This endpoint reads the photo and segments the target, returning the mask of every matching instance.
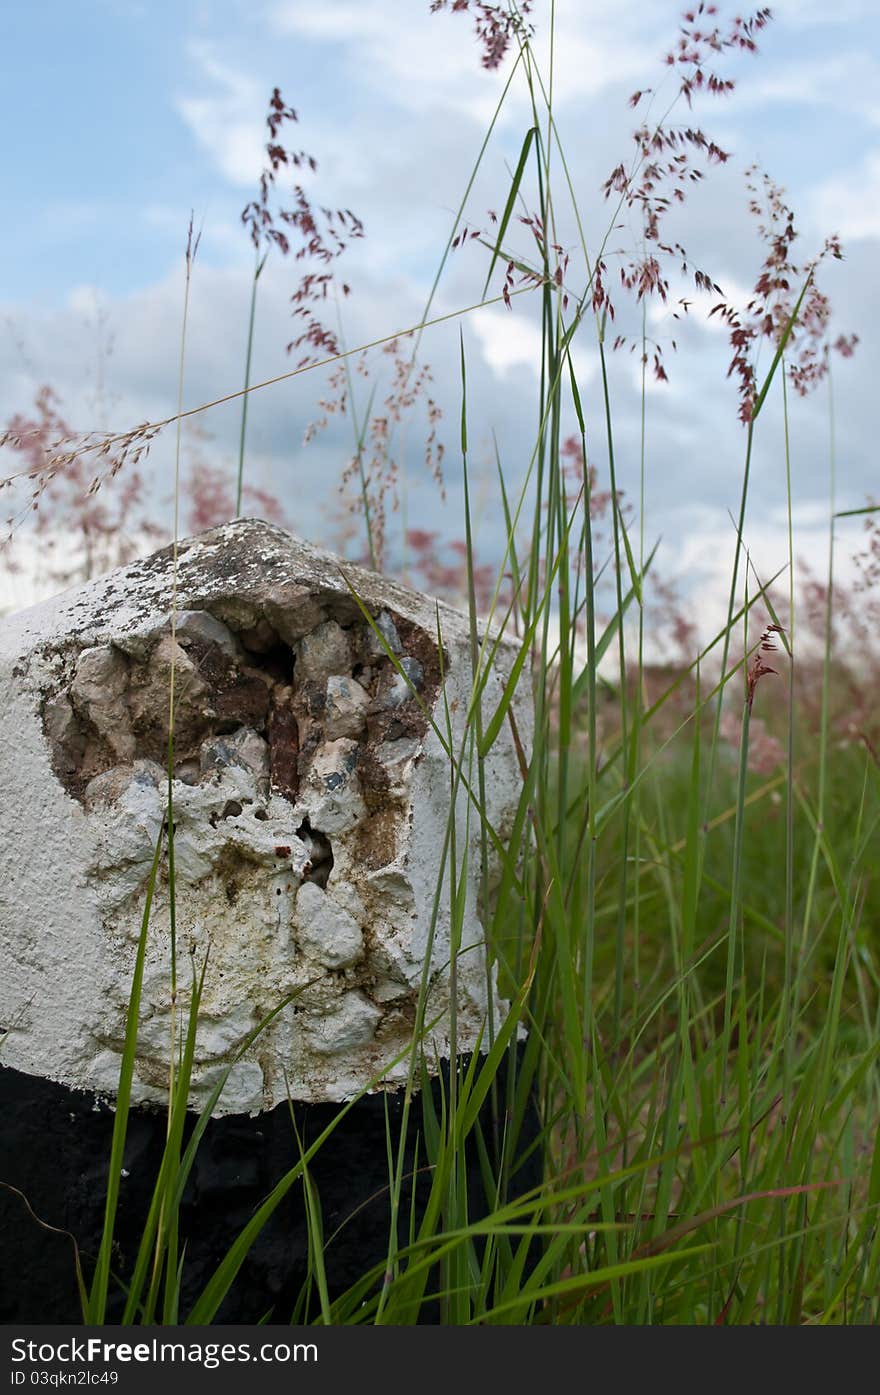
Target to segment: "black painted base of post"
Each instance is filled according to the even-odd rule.
[[[81,1323],[71,1236],[76,1238],[87,1279],[100,1242],[107,1171],[114,1117],[112,1109],[92,1096],[0,1066],[0,1212],[0,1323]],[[287,1103],[266,1114],[212,1119],[201,1142],[181,1210],[181,1240],[186,1246],[181,1313],[185,1314],[239,1231],[280,1178],[300,1157]],[[354,1104],[309,1167],[321,1202],[324,1238],[334,1237],[324,1255],[331,1297],[343,1292],[388,1252],[389,1217],[386,1124],[389,1119],[392,1139],[399,1138],[403,1095],[393,1094],[385,1096],[368,1095]],[[217,1316],[217,1322],[256,1323],[271,1312],[270,1322],[288,1323],[307,1273],[308,1243],[302,1185],[296,1183],[254,1244]],[[167,1118],[161,1112],[139,1108],[130,1112],[112,1268],[125,1279],[133,1264],[164,1145]],[[306,1147],[339,1113],[340,1105],[295,1105],[296,1126]],[[466,1156],[471,1220],[488,1210],[475,1146]],[[540,1182],[540,1153],[536,1148],[512,1181],[512,1197]],[[417,1100],[409,1126],[406,1171],[410,1173],[423,1110]],[[537,1112],[532,1109],[518,1144],[521,1153],[538,1134]],[[416,1180],[416,1207],[423,1205],[430,1184],[424,1175]],[[118,1322],[124,1297],[117,1288],[107,1318]],[[406,1189],[401,1210],[408,1228],[411,1192]],[[483,1111],[484,1138],[491,1138],[489,1105]]]

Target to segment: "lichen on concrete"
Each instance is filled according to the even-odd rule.
[[[260,1111],[286,1099],[346,1099],[376,1080],[390,1086],[403,1078],[407,1064],[390,1065],[410,1041],[426,955],[430,951],[427,1057],[449,1055],[449,897],[431,926],[449,809],[449,763],[433,721],[448,712],[459,737],[471,689],[468,619],[414,592],[345,564],[266,524],[246,520],[180,543],[176,609],[170,549],[9,619],[0,626],[0,679],[7,718],[0,739],[5,799],[0,826],[10,870],[0,886],[0,926],[6,970],[1,987],[5,1063],[79,1087],[114,1093],[120,1063],[130,981],[152,860],[168,806],[169,727],[173,727],[172,806],[180,1011],[185,1009],[189,969],[208,956],[191,1102],[200,1105],[247,1035],[283,1002],[289,1000],[231,1072],[218,1112]],[[140,1025],[134,1099],[159,1101],[167,1084],[171,1021],[169,880],[164,860],[154,897]],[[478,826],[461,795],[455,812],[459,848],[467,851],[469,887],[458,972],[457,1046],[472,1049],[485,1023],[491,993],[477,912]],[[512,740],[503,731],[491,755],[487,815],[496,828],[510,821],[521,791]],[[497,701],[512,663],[514,648],[502,641],[485,702]],[[515,704],[524,740],[528,737],[528,703],[522,694]]]

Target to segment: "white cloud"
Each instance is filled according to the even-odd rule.
[[[541,329],[535,322],[515,313],[497,309],[484,309],[472,317],[472,326],[480,342],[484,358],[498,379],[505,379],[514,368],[525,366],[534,369],[541,362]]]
[[[819,185],[811,197],[811,213],[819,225],[838,231],[844,239],[880,238],[880,149],[868,153],[860,165]]]
[[[826,0],[776,0],[772,7],[774,18],[791,27],[831,27],[872,18],[876,13],[874,0],[836,0],[833,5]]]
[[[93,316],[101,303],[102,297],[99,288],[91,284],[80,284],[71,288],[66,298],[67,305],[71,311],[82,316],[85,321]]]
[[[729,332],[729,328],[720,316],[711,312],[719,302],[718,294],[695,289],[693,282],[680,278],[671,280],[666,304],[657,300],[650,302],[647,314],[648,321],[653,326],[662,326],[665,333],[674,337],[686,323],[725,337]],[[735,307],[744,307],[753,297],[755,293],[731,275],[713,268],[713,275],[723,294],[723,299]],[[688,308],[686,314],[680,307],[680,300],[687,300]],[[678,323],[673,318],[673,314],[679,314]]]
[[[734,523],[717,509],[697,508],[684,515],[673,547],[662,545],[657,561],[665,578],[677,585],[684,596],[690,596],[702,641],[707,642],[725,624],[736,539]],[[785,602],[789,591],[787,520],[781,513],[746,524],[739,566],[739,596],[743,598],[747,555],[749,563],[748,586],[751,597],[783,568],[772,590],[775,603]],[[803,597],[803,580],[799,564],[804,561],[815,575],[825,576],[828,558],[827,505],[823,516],[821,503],[798,504],[794,513],[795,607]],[[863,535],[857,527],[838,524],[835,533],[835,575],[839,583],[850,588],[860,576],[854,557],[863,547]]]
[[[503,71],[489,73],[481,69],[470,15],[430,14],[427,5],[416,10],[411,0],[333,0],[317,6],[312,0],[274,0],[268,15],[275,32],[338,45],[348,51],[361,76],[395,104],[423,112],[427,105],[449,106],[483,121],[491,118],[510,68],[512,48]],[[601,0],[580,0],[558,6],[554,63],[554,91],[556,102],[595,97],[618,82],[632,80],[657,67],[658,43],[650,34],[663,32],[655,15],[648,26],[641,0],[619,0],[612,16]],[[534,45],[544,72],[548,71],[549,8],[545,3],[532,11],[536,33]],[[502,116],[502,123],[519,122],[531,110],[524,82],[515,85]]]
[[[312,0],[279,0],[270,9],[269,19],[276,33],[338,46],[357,70],[358,77],[395,105],[422,110],[429,104],[454,105],[481,120],[491,116],[503,83],[498,74],[483,75],[484,81],[475,81],[474,64],[464,33],[455,25],[449,25],[399,0],[357,0],[337,0],[332,4],[315,5]]]
[[[493,307],[483,309],[468,317],[468,323],[478,338],[484,359],[498,381],[503,382],[517,369],[527,368],[536,381],[540,373],[542,350],[542,336],[539,322],[515,311]],[[594,380],[597,370],[595,362],[580,348],[573,351],[573,362],[580,386],[585,387]]]
[[[740,111],[766,108],[775,105],[794,105],[813,110],[825,108],[827,112],[841,114],[856,120],[880,124],[880,104],[876,98],[880,77],[880,66],[873,51],[864,47],[860,49],[848,48],[820,56],[766,64],[749,69],[739,83],[736,101]]]
[[[265,100],[264,86],[254,78],[219,59],[211,46],[203,42],[192,42],[189,51],[201,82],[214,86],[214,94],[197,97],[179,97],[174,104],[197,141],[228,180],[240,186],[255,186],[263,163],[265,139],[263,111]]]

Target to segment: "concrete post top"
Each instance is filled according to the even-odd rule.
[[[0,685],[7,720],[0,726],[1,834],[10,872],[0,885],[0,946],[9,969],[0,987],[6,1065],[113,1096],[118,1075],[129,987],[151,861],[167,807],[170,694],[174,688],[172,800],[179,983],[208,955],[192,1103],[201,1103],[248,1033],[287,997],[291,1000],[232,1071],[218,1112],[257,1112],[286,1099],[346,1099],[376,1078],[392,1087],[407,1070],[390,1064],[410,1040],[427,959],[428,1058],[450,1053],[450,983],[457,982],[457,1050],[473,1049],[490,1013],[501,1014],[478,911],[479,819],[462,789],[450,810],[449,759],[437,729],[460,744],[472,686],[469,618],[446,605],[340,560],[263,521],[240,520],[187,540],[172,547],[0,622]],[[170,994],[170,886],[163,862],[152,916],[140,1027],[135,1099],[160,1100],[166,1087],[173,1012]],[[513,742],[505,728],[489,756],[487,816],[501,836],[515,814],[521,786]],[[434,908],[451,818],[467,870],[468,894],[456,975],[450,976],[449,888]],[[494,710],[517,650],[502,640],[486,692],[486,711]],[[529,703],[523,690],[514,707],[524,741],[529,739]]]
[[[318,548],[275,525],[256,519],[239,519],[179,542],[177,573],[178,609],[219,609],[235,626],[250,618],[265,619],[267,611],[279,619],[286,638],[293,643],[313,628],[321,603],[354,614],[358,609],[344,578],[369,608],[379,614],[386,606],[436,635],[438,609],[443,633],[467,631],[468,618],[450,606]],[[135,644],[139,635],[152,633],[169,615],[173,595],[174,550],[171,544],[153,554],[0,620],[0,653],[19,646],[23,652],[38,638],[45,640],[54,631],[61,639],[78,633],[97,643],[102,634]]]

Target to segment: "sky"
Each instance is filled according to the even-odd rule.
[[[191,212],[202,235],[192,277],[184,385],[186,407],[234,392],[241,382],[254,254],[239,217],[264,167],[266,101],[276,85],[300,117],[285,137],[314,156],[319,169],[302,180],[315,203],[354,210],[366,229],[337,265],[352,293],[342,301],[342,332],[351,348],[418,325],[469,177],[510,70],[484,71],[468,14],[430,14],[428,0],[47,0],[41,5],[2,6],[0,40],[8,61],[1,90],[7,211],[0,228],[0,415],[27,412],[40,385],[50,383],[76,429],[122,429],[175,412],[187,228]],[[833,332],[859,334],[858,354],[834,369],[836,506],[857,509],[878,486],[873,441],[880,229],[880,11],[875,0],[780,0],[755,56],[723,61],[738,85],[731,97],[699,103],[691,119],[733,155],[693,192],[670,229],[729,295],[747,298],[764,254],[747,211],[744,171],[756,161],[783,187],[796,215],[804,258],[837,232],[847,255],[822,276],[834,308]],[[449,257],[430,314],[450,317],[424,333],[420,348],[442,416],[447,493],[443,503],[423,463],[424,416],[416,412],[399,440],[403,512],[391,522],[395,537],[406,525],[462,536],[459,331],[467,361],[469,442],[481,550],[491,560],[503,537],[494,466],[496,445],[512,490],[523,477],[535,438],[540,344],[537,295],[459,315],[482,298],[487,254],[475,243]],[[645,538],[662,537],[657,566],[708,613],[720,600],[739,496],[744,445],[725,334],[688,284],[672,288],[698,302],[685,324],[651,306],[648,332],[679,347],[666,357],[669,385],[648,382]],[[667,0],[556,0],[554,92],[557,125],[591,253],[609,229],[601,183],[630,149],[630,92],[669,81],[661,59],[677,34],[680,6]],[[293,529],[318,544],[343,547],[344,505],[338,486],[352,451],[351,419],[334,417],[307,447],[303,441],[328,386],[323,370],[253,393],[249,410],[247,478],[277,495]],[[824,566],[829,493],[828,393],[792,402],[791,445],[797,550],[816,567]],[[780,394],[773,394],[757,433],[746,541],[764,576],[785,563],[785,474]],[[470,228],[487,228],[488,210],[501,210],[531,115],[521,71],[515,74],[465,207]],[[260,278],[252,381],[290,371],[291,297],[303,267],[273,251]],[[638,516],[641,410],[638,364],[620,353],[610,361],[619,480]],[[235,402],[201,415],[200,451],[232,477],[241,411]],[[575,362],[601,478],[604,432],[595,341],[586,336]],[[172,528],[173,431],[155,444],[148,464],[150,506],[162,528]],[[578,233],[559,181],[559,234],[576,270]],[[535,0],[535,51],[546,72],[551,4]],[[371,360],[376,403],[388,390],[389,361],[379,353]],[[7,580],[6,605],[33,599],[33,579]],[[859,545],[855,523],[840,526],[841,556]],[[612,254],[634,231],[623,225],[608,242]],[[371,385],[355,379],[362,414]],[[3,474],[17,465],[6,450]]]

